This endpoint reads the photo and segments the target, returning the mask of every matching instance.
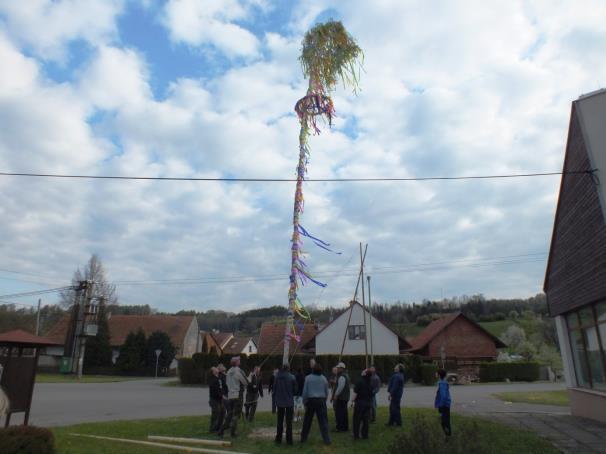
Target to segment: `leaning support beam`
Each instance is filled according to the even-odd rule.
[[[232,443],[228,441],[215,440],[211,440],[195,438],[170,437],[166,436],[157,436],[149,435],[147,438],[152,441],[163,441],[183,443],[200,444],[209,446],[226,447],[231,447]]]
[[[194,453],[221,454],[229,453],[232,454],[247,454],[237,452],[203,448],[199,448],[190,446],[185,446],[168,444],[151,442],[147,441],[118,438],[101,436],[70,433],[70,435],[74,436],[105,440],[149,446],[164,448]]]

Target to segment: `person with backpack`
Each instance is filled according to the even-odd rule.
[[[439,369],[437,373],[439,380],[434,403],[434,407],[437,409],[441,416],[441,426],[444,432],[447,437],[451,436],[452,431],[451,429],[450,416],[451,398],[449,390],[449,385],[446,379],[446,371],[443,369]]]

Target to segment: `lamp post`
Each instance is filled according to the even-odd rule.
[[[159,357],[161,354],[162,350],[161,349],[157,349],[155,350],[156,358],[155,377],[156,379],[158,376],[158,367]]]

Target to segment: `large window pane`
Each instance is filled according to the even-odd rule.
[[[594,325],[595,323],[593,315],[593,312],[591,307],[585,307],[585,308],[579,311],[579,314],[582,326],[587,326]]]
[[[604,369],[602,361],[602,353],[598,341],[597,330],[596,326],[583,330],[586,336],[587,354],[589,362],[589,370],[590,370],[594,388],[602,389],[606,389],[606,383],[604,373]]]
[[[586,361],[585,352],[580,330],[570,331],[570,339],[575,368],[575,373],[578,386],[585,387],[589,387],[590,385],[588,371],[588,366]]]
[[[606,303],[600,303],[596,305],[596,310],[597,314],[598,322],[606,322]]]

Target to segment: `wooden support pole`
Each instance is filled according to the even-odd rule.
[[[134,444],[157,447],[176,450],[180,451],[200,453],[215,454],[229,453],[234,454],[247,454],[233,451],[218,450],[216,449],[200,448],[189,446],[174,445],[170,444],[158,443],[148,441],[119,438],[74,433],[70,433],[70,435],[80,437],[91,438],[95,439],[119,442]]]
[[[174,437],[149,435],[147,438],[152,441],[166,441],[183,443],[200,444],[209,446],[226,447],[231,447],[232,445],[231,441],[212,440],[193,438]]]

